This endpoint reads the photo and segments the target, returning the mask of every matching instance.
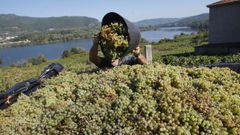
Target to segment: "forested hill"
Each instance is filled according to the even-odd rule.
[[[73,16],[53,17],[44,17],[46,18],[32,17],[20,16],[13,14],[0,14],[0,32],[23,32],[42,31],[60,29],[68,29],[77,28],[81,29],[82,28],[86,28],[90,27],[99,26],[100,22],[97,19],[88,17],[77,16]]]
[[[188,17],[178,18],[164,18],[150,19],[139,21],[135,23],[140,27],[152,26],[156,26],[160,27],[169,26],[169,27],[174,26],[189,26],[196,22],[207,22],[209,18],[209,14],[208,13],[204,13],[202,14]]]
[[[173,23],[169,23],[170,26],[175,26],[173,25],[178,26],[189,26],[193,24],[194,23],[198,23],[196,22],[203,23],[208,22],[209,18],[209,14],[207,13],[203,13],[205,14],[202,14],[194,16],[184,18],[177,21]]]
[[[140,27],[143,27],[151,25],[153,26],[154,25],[162,25],[175,22],[181,19],[179,18],[157,18],[155,19],[149,19],[143,20],[136,22],[136,25]]]

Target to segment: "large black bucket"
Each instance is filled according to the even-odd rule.
[[[141,38],[140,31],[138,27],[131,22],[124,18],[118,14],[113,12],[109,12],[111,13],[108,13],[103,17],[102,22],[102,26],[111,24],[112,23],[117,23],[115,22],[122,23],[128,30],[128,42],[129,44],[128,49],[126,53],[130,52],[138,46]]]

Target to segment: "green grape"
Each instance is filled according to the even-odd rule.
[[[128,33],[126,29],[123,25],[124,24],[118,23],[112,23],[109,25],[102,26],[100,34],[100,44],[102,48],[103,54],[108,58],[113,60],[117,59],[121,57],[126,53],[128,46]]]
[[[59,76],[44,82],[44,86],[30,96],[21,95],[17,103],[6,109],[0,111],[0,134],[11,134],[238,134],[240,130],[239,126],[240,116],[239,112],[240,104],[240,75],[228,69],[216,68],[212,69],[204,68],[187,68],[164,65],[155,63],[151,65],[138,65],[130,66],[126,65],[103,71],[99,71],[91,73],[88,72],[79,74],[74,70],[69,69],[77,69],[74,64],[70,65],[67,70],[63,71]]]

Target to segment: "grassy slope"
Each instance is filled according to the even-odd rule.
[[[84,28],[88,28],[97,25],[99,25],[99,21],[97,19],[93,18],[77,16],[73,16],[55,17],[47,17],[43,18],[31,17],[19,16],[12,14],[0,14],[0,30],[3,32],[13,32],[13,34],[16,32],[26,32],[41,31],[45,31],[51,28],[58,29],[69,29]]]
[[[239,54],[235,54],[215,55],[210,56],[208,55],[195,55],[194,52],[194,47],[207,44],[207,37],[206,33],[202,32],[197,34],[191,35],[182,35],[176,36],[176,38],[172,40],[161,41],[160,43],[152,43],[153,45],[153,60],[156,62],[178,66],[192,67],[195,66],[204,66],[209,64],[224,63],[240,63],[240,52]]]
[[[30,65],[21,67],[10,67],[0,68],[0,77],[1,75],[0,82],[0,91],[3,91],[14,85],[16,82],[20,82],[31,78],[39,76],[42,70],[48,65],[53,62],[57,62],[63,65],[65,69],[66,70],[70,70],[73,72],[79,72],[85,70],[87,70],[93,68],[93,64],[92,66],[88,61],[88,55],[86,54],[77,54],[79,55],[74,55],[68,58],[62,59],[52,60],[42,64],[41,65],[33,66]]]

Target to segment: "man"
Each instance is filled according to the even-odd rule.
[[[90,50],[89,57],[90,61],[94,63],[97,67],[102,68],[109,68],[117,66],[124,64],[132,65],[137,64],[148,64],[148,62],[144,56],[140,53],[140,47],[136,47],[133,51],[132,50],[133,56],[129,55],[124,57],[120,59],[112,60],[105,57],[99,57],[98,54],[99,36],[98,33],[97,35],[94,35],[93,40],[93,45],[91,49]]]

